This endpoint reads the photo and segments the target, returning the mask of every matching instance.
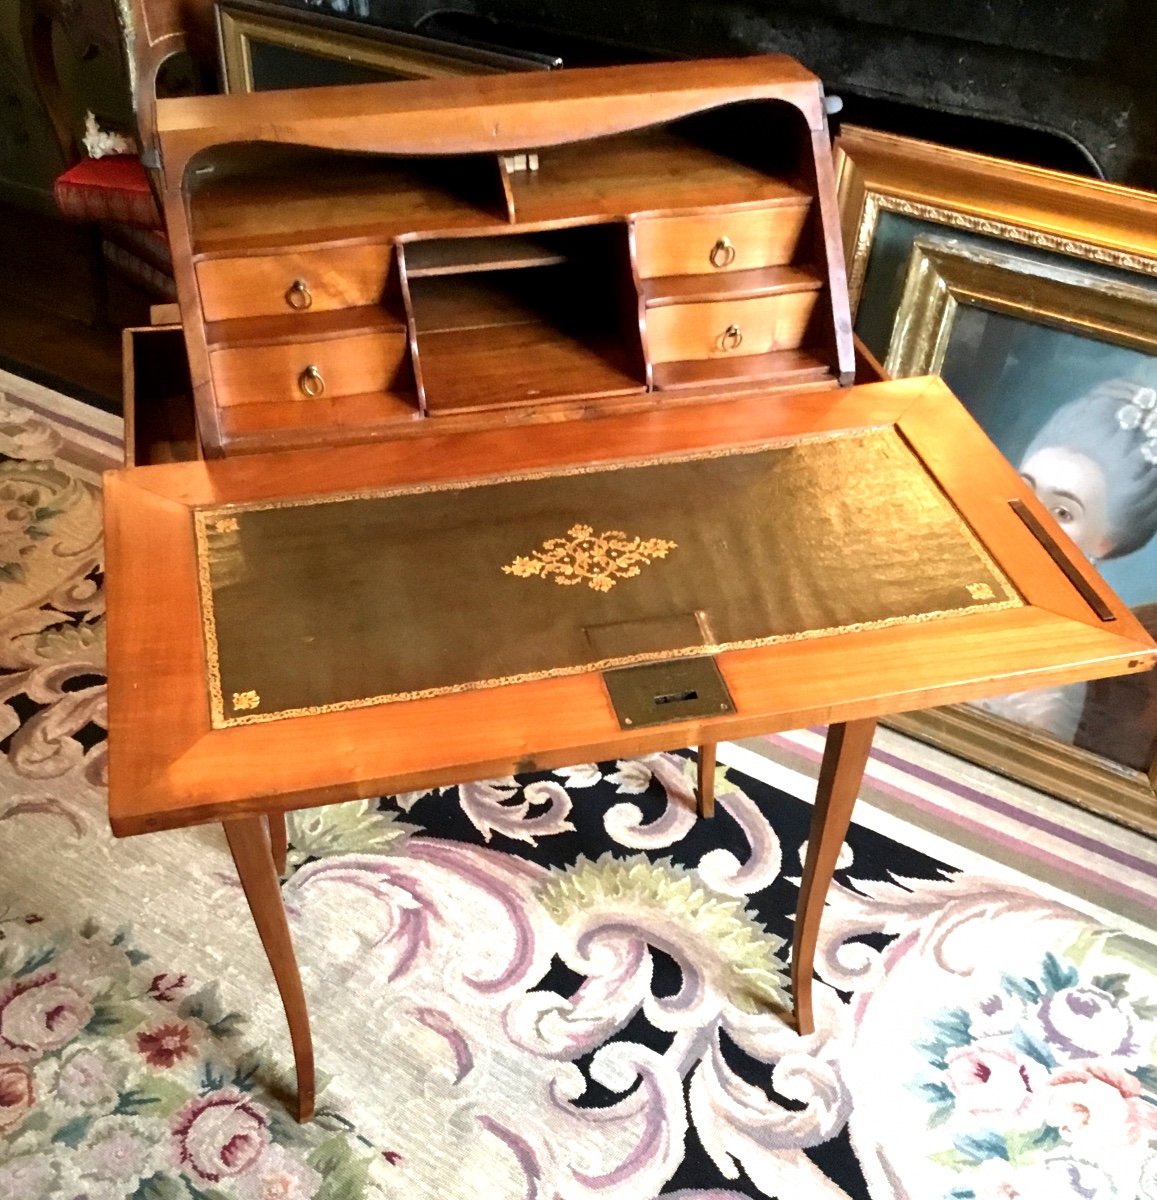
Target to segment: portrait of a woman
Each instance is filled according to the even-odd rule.
[[[1028,444],[1019,463],[1020,473],[1049,512],[1082,552],[1095,564],[1133,553],[1144,547],[1157,533],[1157,388],[1126,378],[1112,378],[1056,409]],[[1084,707],[1087,685],[1080,684],[1011,694],[982,704],[984,710],[1033,726],[1069,743],[1074,740]]]

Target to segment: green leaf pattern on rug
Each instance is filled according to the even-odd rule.
[[[398,850],[412,834],[420,832],[419,828],[402,821],[395,811],[378,809],[376,799],[365,799],[293,812],[286,817],[290,846],[287,863],[292,869],[310,858],[322,858],[345,853],[387,853]]]
[[[194,990],[185,976],[152,970],[126,928],[106,935],[91,921],[78,931],[54,930],[32,913],[0,918],[4,946],[0,976],[0,1196],[5,1200],[340,1200],[363,1200],[374,1155],[356,1134],[336,1133],[319,1123],[303,1128],[281,1118],[258,1053],[233,1045],[244,1021],[221,1003],[216,983]]]
[[[685,950],[696,943],[703,948],[697,959],[714,967],[714,982],[721,995],[742,1011],[753,1013],[789,1005],[783,988],[786,982],[779,954],[784,942],[755,921],[739,899],[714,893],[694,872],[666,858],[652,861],[642,854],[620,859],[607,852],[594,862],[581,857],[572,868],[554,872],[539,894],[543,907],[561,925],[584,914],[613,912],[648,913],[662,922],[678,924]]]
[[[100,527],[89,518],[98,505],[95,491],[50,460],[32,461],[0,458],[0,503],[5,517],[0,530],[0,588],[8,605],[27,603],[35,592],[59,579],[61,560],[94,547]]]
[[[345,1200],[349,1197],[361,1195],[366,1185],[369,1166],[369,1160],[363,1155],[356,1155],[347,1137],[334,1136],[317,1148],[305,1160],[323,1181],[313,1200]]]

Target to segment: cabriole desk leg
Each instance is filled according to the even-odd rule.
[[[297,1119],[303,1123],[312,1117],[315,1103],[315,1073],[309,1018],[279,885],[269,824],[263,816],[228,819],[223,825],[238,874],[281,996],[289,1028],[294,1055],[298,1089]]]
[[[792,991],[797,1028],[804,1036],[813,1032],[812,988],[814,959],[820,923],[839,852],[845,838],[870,751],[877,721],[873,718],[829,726],[820,773],[794,929],[791,965]]]

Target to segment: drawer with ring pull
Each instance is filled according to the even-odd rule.
[[[765,354],[775,350],[796,348],[801,344],[820,296],[819,292],[812,290],[781,295],[669,305],[648,309],[646,316],[647,342],[650,360],[657,363]]]
[[[389,329],[312,341],[295,341],[273,344],[224,348],[210,351],[210,364],[219,406],[292,400],[308,403],[326,397],[347,396],[392,391],[408,365],[408,340],[403,329]]]
[[[640,277],[646,279],[667,276],[712,274],[780,265],[797,259],[809,212],[810,205],[806,202],[764,209],[721,211],[711,213],[638,219],[635,226],[636,258]]]
[[[386,290],[394,247],[389,243],[307,249],[289,253],[202,259],[195,265],[204,318],[207,322],[252,317],[285,315],[293,312],[314,313],[377,304]]]

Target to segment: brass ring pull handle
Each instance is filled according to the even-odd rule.
[[[731,324],[720,337],[720,343],[723,349],[728,351],[737,349],[741,345],[743,340],[743,336],[739,326],[735,324]]]
[[[299,387],[303,394],[310,398],[318,398],[325,392],[325,381],[316,365],[310,364],[301,373],[298,380]]]
[[[312,304],[312,295],[305,279],[297,278],[291,285],[284,295],[288,305],[295,310],[302,311],[309,309]]]
[[[723,268],[729,266],[734,261],[736,254],[735,247],[727,236],[721,236],[712,248],[709,255],[712,265],[717,268]]]

